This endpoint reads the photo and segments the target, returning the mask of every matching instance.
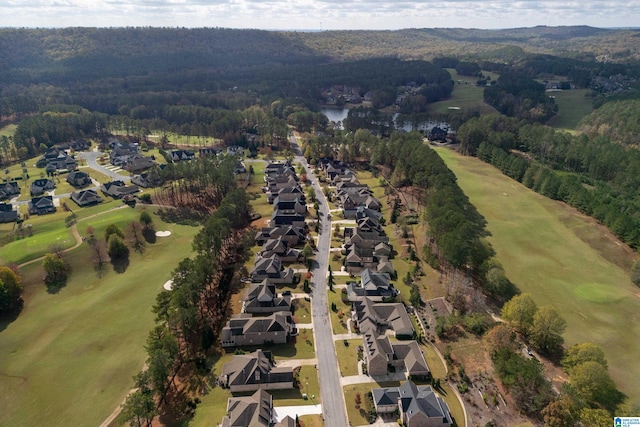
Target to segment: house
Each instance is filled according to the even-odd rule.
[[[66,181],[73,186],[81,188],[92,184],[91,178],[86,172],[78,171],[73,171],[68,174]]]
[[[46,150],[42,157],[37,161],[36,166],[45,168],[46,172],[50,174],[57,171],[61,171],[65,170],[72,171],[77,169],[77,162],[73,156],[69,156],[66,150],[61,147],[53,147]]]
[[[299,227],[305,227],[305,218],[303,215],[296,213],[289,213],[275,209],[270,220],[269,225],[273,227],[282,226],[287,226],[289,225]]]
[[[395,371],[403,369],[407,375],[413,378],[418,378],[429,379],[431,374],[418,343],[414,340],[409,341],[391,342],[388,336],[379,334],[374,331],[368,331],[363,334],[363,354],[367,368],[368,375],[373,376],[383,376]]]
[[[304,215],[307,213],[307,209],[305,201],[298,193],[285,192],[285,193],[280,192],[275,198],[273,202],[274,210],[277,210],[284,214],[297,214]]]
[[[365,269],[375,269],[380,272],[393,273],[393,268],[390,272],[386,267],[391,250],[389,246],[383,242],[376,244],[371,240],[360,243],[352,243],[345,245],[346,253],[344,264],[348,273],[358,273]]]
[[[20,194],[20,188],[17,182],[13,181],[12,182],[0,183],[0,199],[4,199],[13,197]]]
[[[46,191],[54,190],[56,186],[52,179],[37,179],[32,182],[30,189],[30,194],[32,197],[41,195]]]
[[[221,151],[221,150],[214,147],[207,147],[203,148],[200,148],[198,152],[199,152],[199,156],[202,157],[217,156]]]
[[[266,279],[259,283],[251,283],[245,293],[242,306],[242,313],[261,314],[277,312],[291,312],[291,295],[286,295],[278,296],[275,285]]]
[[[273,203],[281,189],[298,187],[299,185],[295,177],[291,176],[284,175],[277,178],[270,179],[267,181],[267,185],[264,190],[267,196],[268,203]]]
[[[433,142],[436,141],[442,142],[446,142],[447,133],[448,132],[435,125],[427,134],[427,136],[428,140]]]
[[[235,155],[242,156],[244,153],[244,148],[237,145],[235,145],[227,147],[227,154],[231,155]]]
[[[134,184],[140,187],[145,188],[155,187],[162,184],[162,180],[157,173],[152,170],[152,171],[148,173],[144,173],[132,176],[131,180],[132,184]]]
[[[227,415],[223,418],[220,427],[295,427],[295,421],[289,416],[284,417],[280,422],[274,423],[272,396],[263,389],[256,391],[252,396],[236,397],[232,397],[228,399],[227,410]]]
[[[29,214],[36,214],[41,215],[56,212],[56,208],[54,205],[52,196],[41,196],[32,198],[28,205],[28,210]]]
[[[9,203],[0,203],[0,223],[4,223],[15,222],[18,218],[18,211],[13,209],[13,205]]]
[[[221,332],[221,341],[223,347],[245,346],[252,346],[268,344],[285,344],[291,335],[297,333],[290,313],[277,312],[265,317],[252,317],[252,314],[243,313],[232,317],[223,328]]]
[[[140,191],[140,188],[136,185],[126,185],[123,181],[117,180],[106,183],[101,186],[101,191],[106,195],[118,199],[122,198],[128,195],[132,195]]]
[[[418,386],[410,380],[398,387],[382,388],[374,388],[371,392],[373,397],[375,409],[378,414],[388,414],[398,411],[404,426],[409,427],[449,427],[453,425],[453,420],[448,406],[444,400],[435,394],[429,385]]]
[[[112,151],[110,153],[110,163],[114,166],[120,167],[124,169],[128,161],[133,157],[139,155],[139,149],[137,145],[125,142],[115,140],[108,143],[112,147]]]
[[[277,236],[279,237],[268,239],[262,246],[262,248],[258,254],[263,257],[269,257],[273,254],[277,255],[282,263],[292,263],[301,261],[301,251],[296,249],[291,248],[287,240],[282,236]]]
[[[148,169],[152,167],[156,164],[152,158],[136,154],[136,155],[129,157],[123,165],[122,168],[132,173],[137,173],[143,170]]]
[[[402,303],[377,303],[366,297],[359,297],[353,304],[353,319],[358,328],[361,332],[372,331],[383,334],[389,329],[393,330],[397,339],[412,339],[414,335],[414,329],[405,307]]]
[[[265,177],[275,177],[284,175],[288,171],[292,171],[295,175],[295,170],[290,162],[288,161],[284,163],[278,162],[273,162],[269,163],[265,166],[264,171]]]
[[[379,211],[381,207],[379,200],[364,190],[360,190],[358,193],[354,194],[343,193],[338,196],[339,201],[346,219],[355,219],[359,207],[367,208],[372,210]]]
[[[248,354],[235,355],[231,361],[223,365],[222,372],[219,379],[224,388],[229,388],[232,393],[261,390],[273,390],[292,389],[294,385],[294,381],[293,368],[277,368],[270,351],[262,351],[260,349]]]
[[[94,205],[100,203],[104,200],[99,196],[95,190],[90,189],[88,190],[83,190],[78,192],[74,192],[71,194],[71,198],[78,206],[82,207]]]
[[[390,282],[390,276],[385,273],[379,273],[370,269],[366,269],[362,272],[360,282],[352,282],[348,283],[347,290],[348,297],[351,302],[355,302],[360,297],[366,297],[375,302],[381,302],[387,298],[392,298],[399,294]]]
[[[306,236],[304,227],[290,225],[292,226],[265,227],[256,233],[255,240],[257,244],[262,246],[267,240],[277,238],[281,236],[288,244],[291,247],[301,245],[306,241]]]
[[[280,258],[275,254],[271,254],[268,256],[264,256],[257,255],[254,262],[254,266],[250,273],[251,280],[254,282],[260,282],[267,279],[276,284],[292,284],[295,279],[294,271],[290,268],[283,269]]]
[[[168,153],[169,156],[173,162],[186,161],[192,160],[195,159],[195,154],[193,151],[189,150],[169,150]]]

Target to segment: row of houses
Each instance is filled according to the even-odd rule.
[[[363,356],[369,376],[382,377],[396,371],[404,371],[410,379],[427,379],[432,376],[419,344],[414,340],[415,330],[403,303],[392,302],[398,293],[390,280],[395,271],[390,260],[393,250],[381,224],[381,204],[367,185],[360,183],[355,175],[344,163],[328,160],[319,162],[326,180],[335,187],[336,199],[346,219],[356,219],[356,226],[344,228],[345,269],[350,273],[360,275],[359,281],[353,281],[347,284],[346,297],[352,304],[352,320],[362,337]],[[398,387],[372,389],[376,411],[380,414],[398,413],[404,425],[411,427],[434,426],[451,426],[453,422],[447,404],[428,386],[418,386],[410,380]]]
[[[222,347],[254,346],[286,344],[297,332],[292,315],[292,294],[278,294],[277,285],[294,283],[295,277],[293,270],[285,264],[301,261],[301,251],[297,248],[306,242],[305,215],[307,211],[305,198],[291,163],[270,163],[265,169],[265,192],[274,207],[274,213],[269,222],[269,227],[264,227],[256,233],[255,241],[261,247],[256,256],[250,274],[250,281],[243,297],[241,313],[233,316],[221,331]],[[277,423],[274,418],[271,397],[265,390],[294,389],[294,373],[291,367],[278,367],[270,352],[259,349],[249,354],[235,355],[232,360],[224,365],[218,382],[233,393],[255,392],[250,396],[229,398],[227,406],[227,413],[220,426],[294,427],[295,423],[289,416]]]

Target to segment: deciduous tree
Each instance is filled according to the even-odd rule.
[[[502,311],[502,317],[514,328],[518,331],[526,335],[528,335],[533,325],[533,322],[537,307],[530,294],[525,293],[514,297],[503,306]]]
[[[11,269],[3,265],[0,269],[0,314],[8,312],[13,310],[20,305],[22,289],[23,289],[20,277]]]
[[[537,311],[534,316],[530,334],[531,344],[539,350],[549,354],[556,354],[561,351],[564,340],[562,334],[566,328],[566,321],[560,315],[554,307],[550,306],[544,306]]]

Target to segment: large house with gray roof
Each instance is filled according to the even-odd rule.
[[[435,394],[430,386],[427,385],[419,386],[410,381],[408,381],[398,387],[382,388],[376,388],[372,390],[374,405],[378,414],[386,414],[398,412],[404,426],[409,427],[449,427],[453,425],[453,420],[448,406],[444,400]]]
[[[392,370],[403,369],[407,375],[413,378],[430,378],[430,370],[424,358],[424,356],[417,342],[413,340],[409,341],[400,341],[392,342],[388,336],[379,334],[374,331],[369,331],[363,334],[363,343],[364,357],[367,368],[368,375],[373,376],[382,376],[387,374]]]
[[[278,344],[285,344],[290,336],[296,333],[291,313],[276,312],[266,317],[254,317],[250,314],[245,313],[233,316],[222,329],[221,335],[222,347],[247,346],[264,345],[265,343]]]
[[[277,367],[273,359],[271,352],[267,351],[257,350],[248,354],[235,355],[231,361],[223,365],[222,372],[219,380],[223,387],[230,389],[231,393],[240,392],[255,391],[260,389],[267,390],[273,390],[292,389],[294,386],[294,376],[292,367]]]
[[[219,427],[295,427],[295,421],[289,416],[284,417],[279,423],[274,420],[272,396],[264,390],[259,390],[250,396],[228,398],[227,413]]]
[[[400,303],[377,303],[366,297],[360,297],[353,305],[353,318],[359,330],[363,333],[366,331],[374,331],[384,335],[387,329],[394,330],[397,339],[412,339],[414,335],[414,329],[404,304]]]
[[[276,312],[291,312],[291,295],[284,295],[278,296],[275,285],[266,279],[259,283],[251,283],[248,288],[243,299],[242,312],[256,314],[268,314]]]

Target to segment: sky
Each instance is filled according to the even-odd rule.
[[[387,29],[451,27],[493,29],[500,28],[529,27],[539,25],[588,25],[598,27],[640,27],[640,0],[614,0],[608,1],[590,0],[574,1],[552,0],[436,0],[432,1],[390,0],[0,0],[0,27],[68,27],[72,26],[95,27],[149,26],[156,27],[208,27],[251,28],[277,30],[348,30],[363,29],[382,30]]]

